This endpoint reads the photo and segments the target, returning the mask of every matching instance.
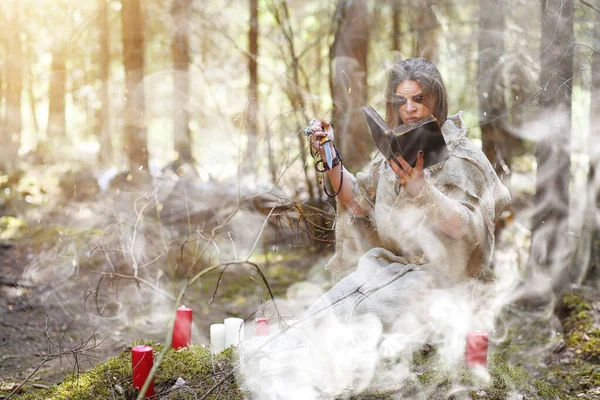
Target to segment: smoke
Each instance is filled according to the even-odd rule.
[[[370,389],[402,391],[409,381],[413,385],[419,372],[414,369],[412,355],[426,343],[434,343],[442,365],[449,369],[463,365],[466,333],[475,326],[490,333],[490,354],[499,353],[512,344],[520,350],[507,354],[510,362],[533,368],[562,343],[562,327],[553,313],[557,300],[555,288],[568,286],[570,268],[578,284],[589,269],[591,238],[585,227],[597,227],[597,212],[594,206],[590,216],[580,212],[598,193],[598,182],[586,183],[586,170],[581,162],[574,163],[566,175],[575,177],[567,191],[556,182],[556,177],[564,174],[565,162],[560,157],[571,157],[578,160],[583,149],[572,146],[569,139],[557,139],[557,133],[570,124],[569,113],[556,112],[549,114],[530,113],[527,122],[513,129],[512,134],[531,143],[546,145],[554,162],[537,171],[532,155],[515,162],[508,184],[514,198],[510,213],[502,216],[503,228],[497,236],[493,262],[495,279],[493,291],[481,288],[487,299],[474,308],[472,287],[458,287],[452,293],[441,291],[431,297],[427,315],[400,314],[393,329],[385,329],[381,320],[371,314],[362,315],[350,322],[332,318],[317,329],[305,319],[299,324],[302,334],[291,339],[284,333],[272,343],[280,343],[276,350],[272,345],[258,346],[266,339],[249,337],[239,348],[242,355],[239,382],[259,399],[296,398],[345,398]],[[300,318],[311,303],[306,298],[319,298],[318,290],[302,298],[302,304],[295,307],[294,318]],[[418,384],[420,393],[413,398],[441,398],[434,388]],[[534,227],[534,221],[549,210],[554,210],[564,218],[553,219]],[[457,379],[445,395],[471,389]],[[476,370],[483,387],[491,381],[486,370]],[[296,296],[303,297],[297,293],[284,300],[289,310]],[[581,126],[573,123],[573,136],[579,138]],[[533,198],[537,186],[544,188],[543,195]],[[595,144],[586,151],[595,154],[599,145]],[[564,233],[565,242],[555,237]],[[316,283],[306,282],[307,289]],[[423,320],[436,321],[427,325]]]
[[[82,204],[67,205],[64,222],[84,228],[94,237],[57,234],[56,243],[45,248],[25,267],[24,279],[47,287],[42,302],[59,306],[70,318],[87,318],[91,324],[119,332],[131,329],[134,340],[151,336],[161,339],[173,311],[174,299],[188,276],[216,263],[244,260],[273,244],[281,248],[305,245],[304,237],[298,234],[298,220],[290,219],[274,227],[270,224],[279,216],[275,211],[266,225],[264,209],[287,202],[287,197],[303,203],[304,176],[292,165],[298,158],[296,124],[311,112],[323,118],[323,104],[329,104],[328,88],[317,94],[291,82],[277,52],[273,60],[266,50],[261,53],[262,114],[267,130],[280,137],[273,141],[281,190],[262,204],[249,201],[240,206],[239,201],[271,189],[263,163],[252,173],[243,156],[246,143],[242,116],[246,89],[243,70],[246,59],[227,39],[229,26],[239,30],[245,25],[228,23],[237,13],[213,13],[220,18],[195,26],[198,31],[218,24],[223,31],[195,46],[209,46],[208,51],[191,48],[197,59],[189,74],[191,93],[172,92],[173,70],[165,69],[145,75],[150,153],[160,167],[172,159],[173,147],[164,131],[176,109],[184,109],[194,116],[190,123],[201,179],[197,183],[166,172],[156,173],[148,189],[110,189],[95,203],[89,202],[87,213],[77,213]],[[304,321],[304,313],[323,293],[329,282],[321,278],[295,283],[284,298],[276,300],[280,316],[272,303],[262,309],[279,328],[268,340],[250,335],[241,345],[240,381],[260,399],[306,399],[349,395],[371,388],[397,390],[420,373],[412,368],[412,355],[428,341],[434,341],[442,364],[451,367],[463,364],[466,332],[473,327],[487,327],[492,347],[512,338],[515,329],[529,326],[546,338],[527,348],[528,355],[540,359],[559,342],[559,327],[547,322],[554,306],[553,289],[566,278],[567,266],[573,266],[574,282],[581,282],[594,261],[592,229],[600,222],[595,203],[600,178],[598,173],[594,182],[575,185],[566,199],[554,179],[565,170],[562,163],[551,164],[536,172],[532,155],[516,157],[510,181],[514,218],[497,237],[494,259],[495,291],[485,304],[485,314],[474,310],[469,287],[458,287],[453,293],[440,291],[430,298],[426,314],[401,313],[390,329],[370,313],[349,322],[333,318],[317,328]],[[510,89],[522,97],[510,102],[527,123],[513,126],[512,134],[533,144],[549,143],[550,157],[590,157],[591,165],[597,165],[600,144],[591,141],[589,148],[571,150],[568,140],[556,140],[555,131],[569,125],[568,114],[529,115],[525,112],[535,102],[524,102],[537,81],[530,48],[538,46],[537,40],[522,35],[501,60],[509,64],[502,78],[515,86]],[[445,10],[434,9],[442,24],[448,46],[440,46],[440,64],[448,83],[454,106],[477,96],[468,71],[471,66],[473,36],[454,31]],[[527,3],[507,10],[514,21],[507,35],[518,36],[522,27],[537,23]],[[369,61],[368,77],[373,88],[383,87],[386,69],[381,44]],[[568,215],[568,219],[534,226],[532,220],[550,208]],[[339,57],[332,67],[346,84],[347,74],[356,69],[354,61]],[[109,84],[112,111],[123,108],[121,81]],[[307,110],[295,110],[282,100],[286,89],[306,100]],[[548,301],[541,309],[525,310],[514,305],[518,300],[542,297]],[[586,181],[585,160],[572,166],[572,178]],[[574,137],[585,136],[578,121],[588,115],[575,108]],[[327,85],[315,78],[326,69],[324,62],[307,80],[313,88]],[[268,138],[262,136],[253,152],[256,159],[266,158],[263,152]],[[328,19],[330,14],[307,7],[306,17]],[[381,103],[382,90],[369,90],[370,103]],[[549,189],[538,200],[534,199],[535,182]],[[111,112],[110,128],[119,131],[119,112]],[[201,326],[195,326],[195,343],[206,343]],[[419,397],[427,398],[432,389],[421,385]],[[196,303],[199,309],[208,308],[205,297]],[[567,241],[555,239],[557,233],[566,235]],[[411,54],[407,41],[402,54]],[[583,94],[575,93],[579,105]],[[587,204],[588,214],[579,212]],[[452,390],[462,389],[457,381]],[[316,23],[305,29],[318,29]]]
[[[238,383],[256,399],[297,399],[345,398],[363,392],[397,392],[403,390],[409,381],[418,387],[417,392],[424,398],[437,398],[439,389],[420,382],[415,378],[421,373],[414,369],[414,355],[428,343],[435,345],[440,369],[451,375],[448,371],[464,361],[466,331],[480,317],[474,309],[471,297],[472,288],[463,287],[450,291],[438,291],[428,298],[428,304],[417,310],[427,310],[425,315],[414,312],[400,313],[391,328],[385,330],[381,320],[373,313],[359,315],[348,322],[329,314],[315,325],[314,318],[296,319],[271,317],[271,322],[275,327],[268,338],[248,335],[239,347],[241,367],[237,376]],[[476,373],[484,384],[491,379],[486,371],[478,369]],[[463,391],[458,381],[448,391]],[[288,295],[287,302],[294,300]]]

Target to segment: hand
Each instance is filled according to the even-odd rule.
[[[333,142],[334,138],[334,132],[329,121],[313,118],[310,122],[305,131],[313,132],[308,134],[308,139],[313,149],[317,151],[323,156],[324,156],[321,142],[323,138],[326,138],[332,142]]]
[[[400,167],[391,159],[388,161],[392,169],[399,179],[399,182],[407,193],[413,197],[419,194],[425,184],[425,180],[423,168],[424,160],[424,154],[421,149],[418,154],[416,163],[414,168],[411,168],[409,164],[404,160],[403,156],[397,155],[396,158],[400,163]]]

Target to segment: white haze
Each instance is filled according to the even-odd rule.
[[[269,190],[268,168],[262,163],[257,173],[251,172],[242,156],[246,139],[240,122],[220,112],[246,95],[237,71],[216,66],[203,71],[191,71],[190,77],[194,87],[202,87],[187,105],[191,113],[214,115],[214,119],[201,126],[191,123],[194,138],[201,144],[193,148],[201,166],[201,177],[189,188],[192,195],[186,196],[176,191],[177,177],[169,173],[156,174],[151,191],[122,193],[112,202],[108,195],[97,202],[67,206],[64,222],[96,231],[93,243],[81,242],[72,234],[58,234],[60,240],[40,253],[25,267],[24,280],[49,287],[43,301],[60,307],[71,319],[87,319],[90,325],[115,334],[117,341],[124,330],[129,329],[131,338],[143,339],[148,335],[162,335],[173,312],[174,301],[160,292],[176,295],[181,282],[174,282],[158,267],[166,265],[166,251],[181,232],[150,217],[140,219],[140,209],[148,216],[170,199],[177,215],[212,213],[222,222],[237,206],[237,199]],[[281,321],[271,304],[265,311],[273,326],[285,330],[270,343],[249,333],[240,347],[241,367],[238,377],[259,400],[292,399],[311,400],[323,395],[349,395],[374,385],[398,390],[413,375],[406,355],[423,345],[420,339],[433,333],[442,338],[438,349],[442,360],[450,366],[463,364],[466,331],[486,325],[492,347],[508,337],[511,326],[498,318],[503,310],[525,295],[550,288],[561,271],[536,268],[529,274],[525,274],[530,252],[548,252],[543,242],[531,250],[531,219],[539,209],[556,203],[557,197],[550,195],[542,204],[534,205],[531,198],[497,240],[495,256],[496,292],[488,305],[485,323],[473,314],[469,301],[454,302],[443,296],[435,300],[431,317],[437,320],[444,316],[445,324],[432,327],[404,316],[399,316],[400,333],[384,333],[381,322],[371,315],[361,316],[350,324],[332,320],[313,337],[302,321],[304,311],[323,291],[327,279],[315,272],[308,281],[293,284],[285,299],[278,299],[278,306],[285,318]],[[558,249],[565,260],[573,260],[581,278],[589,266],[591,238],[582,228],[586,218],[580,210],[597,195],[600,175],[590,188],[585,184],[586,156],[597,166],[600,142],[586,149],[574,146],[572,174],[576,179],[569,204],[570,218],[568,222],[569,247]],[[278,171],[286,198],[304,201],[297,196],[306,189],[298,160],[297,135],[289,121],[304,117],[266,96],[262,119],[272,126],[280,145],[273,150],[285,155]],[[245,260],[253,252],[260,253],[255,244],[258,235],[273,235],[272,230],[261,231],[265,216],[251,207],[240,210],[210,246],[203,260],[212,265],[219,262]],[[172,79],[170,69],[147,75],[145,82],[149,99],[148,118],[156,121],[168,118],[172,110],[161,101]],[[517,135],[535,142],[548,140],[546,135],[556,123],[564,125],[564,115],[534,116],[531,112],[528,122],[514,130]],[[133,274],[135,264],[145,282],[139,285],[129,280],[107,278],[97,287],[97,276],[91,276],[88,287],[79,285],[80,265],[92,262],[95,273]],[[160,166],[173,154],[158,125],[151,124],[150,146],[160,157],[152,161]],[[535,171],[515,171],[510,188],[514,199],[520,192],[531,195],[535,189]],[[380,97],[385,74],[378,70],[372,72],[370,95],[376,102]],[[558,332],[552,328],[545,346],[529,349],[531,355],[540,358],[559,341]],[[285,73],[279,65],[268,71],[269,89],[277,82],[287,87]],[[521,321],[546,317],[552,306],[538,312],[518,311]],[[467,82],[447,79],[456,112],[458,105],[458,87]],[[207,327],[195,325],[194,343],[207,343]],[[573,135],[578,141],[587,136],[578,118],[573,117]],[[122,107],[122,97],[115,84],[108,86],[116,108]],[[256,151],[257,159],[266,159],[266,137],[261,136]],[[307,100],[326,102],[320,94],[301,92]],[[388,369],[377,369],[382,360],[401,359]],[[452,52],[442,52],[442,61],[449,61],[460,48],[452,45]],[[556,171],[551,168],[543,171],[542,179],[551,182]],[[458,66],[442,68],[445,75],[457,75]],[[211,227],[193,225],[188,231],[203,230],[207,234]],[[118,128],[118,113],[113,113],[110,128]],[[598,211],[593,211],[593,226],[599,226]],[[109,172],[101,181],[101,187],[106,190]],[[490,378],[485,371],[479,371],[484,382]],[[586,105],[581,94],[573,101]],[[423,387],[422,399],[428,398],[427,388]],[[468,85],[470,94],[475,93],[475,85]],[[549,231],[560,228],[549,225],[543,228]],[[119,271],[119,265],[127,265],[128,269]],[[453,390],[462,390],[457,382]]]

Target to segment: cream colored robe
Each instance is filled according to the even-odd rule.
[[[385,326],[390,327],[410,312],[425,312],[436,303],[435,290],[448,290],[477,282],[489,282],[493,280],[490,263],[494,247],[494,233],[495,221],[510,201],[509,191],[501,183],[485,155],[466,138],[464,123],[460,113],[446,120],[442,128],[450,154],[449,159],[425,170],[426,184],[421,193],[413,198],[400,187],[398,195],[395,190],[396,176],[382,156],[378,155],[372,162],[366,173],[358,173],[352,184],[355,198],[368,213],[368,217],[358,219],[342,206],[338,206],[336,253],[326,266],[334,275],[341,276],[351,272],[309,308],[307,314],[315,322],[332,313],[345,321],[351,321],[355,315],[373,313],[379,317]],[[461,239],[453,239],[436,228],[437,224],[454,211],[461,215]]]

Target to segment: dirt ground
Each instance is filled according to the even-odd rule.
[[[53,185],[45,169],[32,171],[37,183],[0,207],[0,216],[13,216],[25,225],[10,239],[0,239],[0,385],[5,389],[31,376],[29,384],[50,385],[61,381],[70,373],[84,371],[93,365],[121,352],[137,340],[164,341],[169,319],[173,313],[173,299],[183,287],[184,278],[179,270],[170,276],[172,265],[179,265],[180,248],[189,224],[196,226],[202,221],[219,218],[230,211],[237,200],[237,193],[225,199],[207,197],[205,192],[220,193],[218,189],[192,186],[188,181],[163,180],[155,199],[127,192],[125,183],[101,194],[96,187],[85,192],[83,183],[90,181],[86,174],[62,177],[58,186]],[[219,271],[205,277],[186,292],[183,303],[194,308],[193,343],[208,343],[209,325],[231,316],[248,318],[267,300],[267,293],[257,273],[247,266],[233,266],[223,276],[216,293]],[[138,226],[133,210],[140,210],[150,199],[154,201],[147,209],[148,216],[137,233],[150,260],[158,255],[158,262],[147,267],[140,276],[153,278],[151,283],[162,287],[171,297],[159,295],[147,285],[139,285],[130,279],[105,279],[98,285],[100,274],[111,270],[132,276],[131,262],[119,254],[133,225]],[[306,249],[294,248],[286,254],[281,251],[260,262],[276,296],[284,296],[288,287],[295,282],[304,280],[319,257],[306,257]],[[237,215],[245,224],[248,237],[225,237],[225,242],[252,243],[263,220],[255,206],[254,210],[242,210]],[[34,192],[46,200],[34,208],[25,199]],[[97,246],[105,246],[114,261],[107,261]],[[152,217],[158,208],[163,209],[161,226]],[[187,204],[188,199],[202,198],[210,203]],[[228,243],[219,242],[221,249],[225,254]],[[7,392],[0,387],[0,398]],[[11,193],[17,193],[16,187],[11,187]],[[160,241],[166,239],[169,249]]]
[[[97,327],[82,318],[72,318],[67,311],[58,304],[46,300],[51,296],[54,289],[51,285],[35,285],[23,280],[23,268],[30,262],[35,250],[26,243],[16,242],[1,242],[0,247],[0,274],[3,278],[0,287],[0,381],[7,383],[21,382],[35,371],[32,382],[42,384],[51,384],[61,380],[70,372],[83,370],[103,359],[122,350],[126,343],[110,339],[95,347],[92,340],[85,348],[95,348],[89,352],[84,351],[75,356],[70,351],[79,347],[93,336],[94,331]],[[99,335],[96,340],[101,341],[105,338]],[[54,357],[61,353],[66,353],[61,357]]]
[[[42,387],[62,381],[70,373],[83,372],[91,366],[123,351],[136,340],[148,339],[163,343],[166,323],[145,324],[141,309],[136,311],[137,319],[130,324],[123,324],[121,319],[99,318],[94,298],[90,293],[96,290],[97,274],[81,269],[68,285],[61,286],[51,278],[47,284],[32,285],[24,276],[24,266],[34,264],[38,253],[46,251],[31,241],[0,241],[0,359],[0,385],[12,387],[33,375],[27,384]],[[193,343],[208,343],[209,324],[218,322],[229,316],[249,317],[266,298],[266,291],[255,271],[244,269],[223,275],[214,302],[210,304],[219,276],[218,272],[208,276],[204,283],[187,292],[186,300],[194,309]],[[284,297],[288,286],[307,279],[314,262],[320,262],[318,257],[304,257],[300,251],[297,257],[283,259],[273,258],[265,272],[274,294],[280,298]],[[128,289],[127,285],[121,285],[123,303],[140,303],[131,292],[127,302],[124,294]],[[294,311],[286,308],[285,301],[281,300],[279,307],[284,314]],[[0,392],[0,399],[5,392]]]

